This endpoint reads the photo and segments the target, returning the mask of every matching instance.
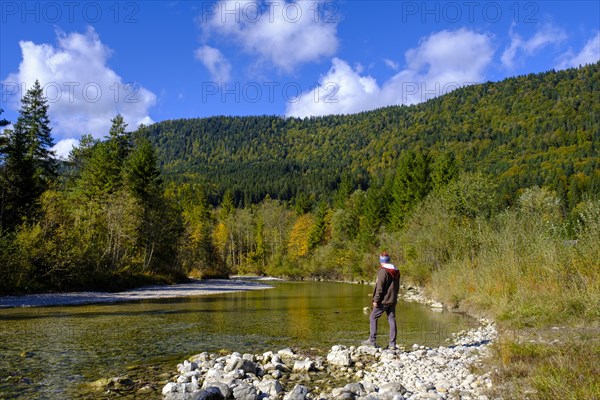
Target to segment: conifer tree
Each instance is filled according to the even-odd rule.
[[[86,163],[90,158],[94,148],[101,140],[96,139],[95,140],[91,134],[81,135],[78,146],[73,148],[69,154],[68,162],[76,171],[78,174],[84,167]]]
[[[121,114],[118,114],[111,120],[112,124],[107,137],[111,146],[111,150],[118,163],[122,163],[127,157],[133,146],[133,139],[131,134],[126,131],[128,125]]]
[[[310,251],[314,249],[325,241],[325,236],[327,228],[326,213],[327,215],[328,208],[326,202],[321,202],[317,208],[315,215],[314,222],[308,236],[308,250]]]
[[[4,131],[2,145],[2,203],[0,217],[0,223],[2,228],[11,230],[25,218],[34,217],[37,211],[37,200],[55,178],[57,174],[54,153],[51,149],[54,144],[51,135],[51,129],[48,114],[48,104],[38,80],[26,93],[21,100],[21,107],[17,121],[13,129]]]
[[[415,205],[420,201],[425,198],[431,189],[430,162],[429,156],[420,150],[418,151],[406,151],[401,157],[392,188],[393,203],[390,212],[390,220],[393,228],[397,229],[401,228],[406,218]]]
[[[362,215],[360,219],[359,240],[364,245],[371,246],[376,245],[376,238],[382,225],[386,220],[388,209],[387,204],[389,196],[385,186],[379,187],[373,186],[367,191],[362,208]]]
[[[6,190],[8,188],[8,184],[5,180],[5,161],[7,154],[9,140],[7,135],[3,133],[0,137],[0,228],[4,228],[4,213],[6,204],[5,197],[7,195]],[[0,128],[10,125],[9,121],[5,119],[0,119]],[[4,110],[0,108],[0,116]]]
[[[122,167],[133,147],[132,138],[131,134],[126,131],[127,125],[124,121],[122,115],[118,114],[111,120],[112,124],[107,139],[108,159],[104,160],[104,166],[106,177],[110,192],[111,192],[122,186]]]
[[[348,198],[352,192],[353,187],[353,183],[351,179],[348,174],[344,174],[342,177],[334,196],[334,208],[337,209],[344,208],[345,203]]]
[[[455,155],[451,152],[445,152],[436,158],[431,169],[431,182],[433,190],[438,190],[445,186],[458,175],[458,168]]]
[[[123,188],[131,194],[141,206],[142,214],[141,222],[138,228],[138,234],[137,243],[144,255],[144,269],[153,271],[159,268],[163,268],[169,265],[176,253],[175,249],[180,233],[180,223],[178,215],[175,215],[173,208],[163,194],[162,179],[157,164],[154,148],[148,139],[138,134],[133,147],[129,153],[122,167],[123,183]],[[204,232],[203,239],[208,240],[208,234]],[[208,231],[208,225],[204,228]]]
[[[235,212],[235,208],[232,191],[228,190],[224,193],[223,198],[221,204],[220,218],[222,222],[223,221],[226,220],[229,215],[233,214],[234,210]]]
[[[122,116],[119,114],[111,120],[112,124],[106,141],[99,142],[95,141],[90,137],[82,136],[82,143],[83,147],[79,150],[72,152],[73,157],[73,161],[77,162],[82,165],[82,170],[80,176],[80,185],[88,196],[97,196],[101,197],[105,195],[114,193],[123,187],[123,179],[126,175],[124,172],[124,165],[133,148],[133,141],[131,133],[126,132],[127,125]],[[82,162],[84,158],[86,162]]]
[[[100,142],[91,148],[79,177],[78,185],[89,198],[103,198],[104,196],[115,192],[120,182],[120,169],[117,168],[111,153],[109,144],[106,142]]]
[[[123,170],[124,180],[126,188],[147,207],[154,197],[158,196],[161,192],[162,181],[160,172],[157,166],[157,162],[155,152],[150,141],[144,138],[139,138],[135,147],[131,152],[125,163]]]
[[[310,200],[303,191],[300,191],[297,195],[295,199],[295,207],[294,207],[297,215],[300,216],[304,214],[310,210],[311,202]]]

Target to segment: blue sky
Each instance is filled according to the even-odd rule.
[[[209,2],[175,1],[100,1],[0,2],[0,107],[5,110],[3,117],[15,122],[21,94],[39,78],[50,104],[50,116],[58,152],[64,155],[82,134],[90,133],[99,138],[107,134],[111,118],[121,112],[131,127],[167,119],[202,117],[214,115],[279,115],[300,116],[353,113],[393,104],[414,104],[448,92],[459,86],[552,69],[562,69],[599,61],[600,55],[600,2],[594,1],[299,1],[276,0]]]

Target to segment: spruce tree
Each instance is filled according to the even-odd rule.
[[[5,162],[7,154],[8,148],[8,135],[3,132],[0,136],[0,232],[4,227],[4,216],[5,212],[7,191],[8,185],[5,179],[6,176],[5,171]],[[5,119],[0,119],[0,128],[10,125],[9,121]],[[5,111],[0,108],[0,115]]]
[[[79,174],[85,166],[87,161],[91,158],[94,148],[101,141],[97,139],[94,139],[90,133],[86,135],[82,135],[80,140],[78,146],[73,148],[70,152],[69,156],[68,161],[71,167]]]
[[[125,187],[137,198],[141,201],[145,208],[149,206],[153,199],[158,196],[162,195],[162,191],[161,187],[162,183],[161,175],[157,165],[156,155],[153,147],[149,140],[141,138],[137,142],[136,146],[131,152],[124,165],[123,171]]]
[[[421,151],[407,151],[402,154],[393,184],[392,191],[393,203],[390,212],[390,220],[393,228],[398,229],[402,227],[405,220],[416,204],[427,196],[431,189],[430,162],[429,156]]]
[[[295,202],[295,207],[294,207],[297,215],[300,216],[304,214],[310,210],[311,206],[311,202],[310,200],[303,191],[301,191],[296,195]]]
[[[168,258],[173,256],[175,252],[174,248],[178,235],[176,218],[173,218],[169,210],[169,205],[163,195],[161,174],[157,166],[157,161],[153,146],[148,139],[139,135],[123,165],[122,170],[124,188],[136,199],[142,210],[141,223],[138,227],[138,234],[137,243],[144,256],[143,266],[145,271],[150,270],[155,271],[159,268],[168,264]]]
[[[121,114],[118,114],[111,120],[112,124],[107,137],[109,141],[113,155],[120,167],[132,149],[133,145],[132,135],[126,131],[128,125]]]
[[[308,238],[308,247],[309,251],[314,249],[325,241],[326,237],[327,224],[326,217],[328,210],[327,204],[324,202],[320,202],[317,208],[313,225],[309,233]]]
[[[433,190],[439,190],[455,179],[458,174],[458,168],[455,155],[451,152],[445,152],[436,158],[431,170],[431,181]]]
[[[232,194],[231,190],[228,190],[224,193],[223,198],[221,204],[220,218],[222,222],[223,221],[226,220],[228,216],[234,213],[235,209],[233,194]]]
[[[345,203],[348,198],[352,192],[353,187],[354,185],[351,178],[348,174],[343,174],[342,178],[334,195],[334,208],[339,209],[344,208]]]
[[[21,100],[21,107],[17,121],[12,130],[5,130],[3,134],[2,147],[2,202],[0,215],[2,228],[11,230],[25,219],[34,217],[37,211],[37,201],[40,196],[57,176],[55,156],[52,150],[53,142],[48,114],[48,104],[38,80],[26,93]]]
[[[133,147],[132,139],[132,135],[126,131],[127,125],[124,121],[122,115],[118,114],[111,120],[112,124],[106,141],[108,158],[106,158],[102,169],[104,169],[103,173],[108,185],[108,191],[113,192],[122,187],[123,182],[122,180],[123,176],[122,172],[123,166]]]
[[[388,203],[390,198],[388,185],[384,181],[383,185],[374,185],[369,188],[364,199],[362,206],[362,214],[360,218],[360,224],[358,236],[361,244],[370,247],[377,245],[377,237],[380,231],[381,226],[387,222],[389,211]]]

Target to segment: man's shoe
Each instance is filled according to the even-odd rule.
[[[360,344],[363,346],[366,346],[378,348],[378,347],[375,342],[374,342],[369,339],[364,341]]]
[[[391,350],[397,350],[398,348],[395,343],[389,343],[388,348],[386,349]]]

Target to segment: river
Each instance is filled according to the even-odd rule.
[[[170,299],[160,299],[108,304],[1,309],[0,314],[0,398],[21,399],[99,399],[109,398],[100,391],[89,391],[89,383],[102,378],[125,376],[145,380],[159,388],[168,373],[175,373],[177,363],[191,355],[205,351],[212,352],[221,350],[258,353],[290,347],[317,352],[326,350],[335,344],[356,345],[368,337],[368,316],[362,309],[369,304],[371,286],[326,282],[271,282],[273,289]],[[452,333],[468,328],[473,322],[462,315],[434,312],[421,305],[401,302],[397,307],[398,344],[410,346],[414,343],[431,346],[443,344]],[[386,344],[387,322],[384,317],[380,321],[380,344]],[[161,398],[158,391],[140,398]]]

